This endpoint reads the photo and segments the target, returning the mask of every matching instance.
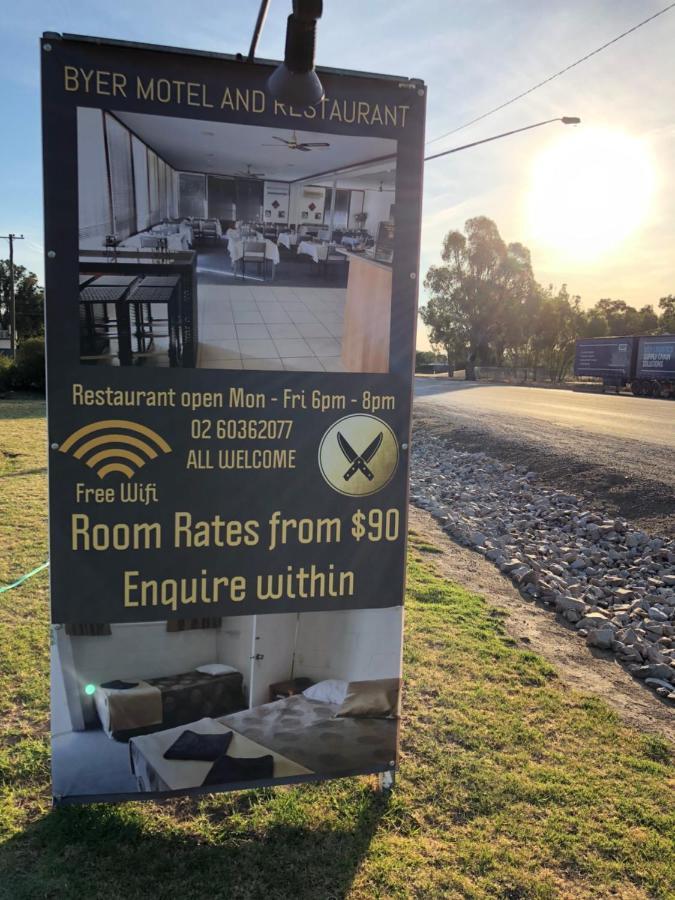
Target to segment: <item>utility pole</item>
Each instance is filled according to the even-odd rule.
[[[18,235],[11,233],[4,236],[0,235],[0,237],[9,241],[10,288],[11,329],[10,334],[10,347],[12,358],[16,359],[16,314],[15,291],[14,254],[14,241],[24,239],[24,235]]]

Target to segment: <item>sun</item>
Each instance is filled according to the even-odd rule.
[[[529,232],[535,241],[570,259],[591,260],[615,251],[647,219],[655,189],[655,170],[647,144],[644,140],[607,128],[587,128],[583,126],[571,130],[546,149],[534,162],[527,202]]]

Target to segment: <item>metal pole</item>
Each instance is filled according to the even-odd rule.
[[[248,61],[253,63],[259,39],[267,15],[269,4],[269,0],[261,0],[261,2],[256,22],[248,55]]]
[[[11,310],[10,337],[10,350],[12,358],[16,359],[16,344],[15,329],[16,317],[15,294],[14,262],[13,255],[13,243],[14,235],[10,233],[8,237],[9,243],[10,279],[10,306]]]
[[[330,233],[329,240],[332,241],[333,239],[334,223],[334,217],[336,201],[337,183],[337,177],[334,177],[331,195],[331,202],[329,214],[329,225]]]
[[[554,122],[562,122],[565,124],[578,124],[579,120],[575,117],[557,117],[528,126],[503,133],[444,151],[424,158],[424,161],[428,161],[453,153],[508,136]]]
[[[10,295],[10,317],[11,321],[10,330],[10,350],[14,360],[16,356],[16,314],[15,291],[14,252],[14,241],[24,239],[24,235],[18,235],[11,233],[0,237],[9,241]]]

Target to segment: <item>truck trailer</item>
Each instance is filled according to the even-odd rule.
[[[646,396],[666,398],[675,398],[675,335],[600,337],[576,340],[574,371],[575,376],[590,376],[602,379],[603,389],[614,388],[617,392],[622,388],[629,388],[635,396]]]

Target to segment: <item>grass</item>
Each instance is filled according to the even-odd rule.
[[[185,900],[208,898],[471,898],[674,898],[675,820],[672,801],[673,749],[661,737],[631,731],[601,700],[566,689],[546,660],[516,647],[486,600],[440,578],[433,571],[433,546],[412,535],[406,620],[404,713],[401,769],[393,795],[383,799],[369,778],[175,801],[50,809],[48,722],[48,617],[46,572],[0,597],[0,899],[46,898],[181,898]],[[0,402],[0,524],[5,552],[0,558],[0,582],[4,585],[45,558],[44,420],[39,402]]]

